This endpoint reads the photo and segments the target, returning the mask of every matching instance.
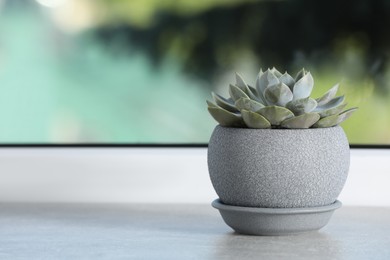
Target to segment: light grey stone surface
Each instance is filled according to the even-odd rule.
[[[273,236],[278,235],[289,235],[302,233],[317,230],[323,227],[329,222],[330,218],[335,210],[341,207],[341,202],[337,201],[334,203],[326,206],[305,208],[258,208],[233,206],[222,204],[218,198],[212,202],[212,206],[220,211],[221,216],[227,225],[240,234]]]
[[[282,208],[322,206],[331,204],[336,200],[344,185],[347,177],[350,159],[349,146],[348,141],[342,128],[338,126],[330,128],[306,129],[257,129],[235,128],[216,126],[209,142],[208,155],[208,164],[211,181],[220,199],[226,204],[240,206]]]
[[[217,210],[208,205],[171,205],[79,204],[4,204],[0,205],[0,260],[31,259],[165,259],[173,260],[178,259],[286,259],[349,259],[354,260],[365,259],[390,259],[390,208],[359,207],[344,207],[336,211],[329,224],[318,232],[312,232],[295,236],[271,237],[263,237],[239,235],[233,232],[222,220]]]

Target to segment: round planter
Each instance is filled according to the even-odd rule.
[[[208,154],[208,164],[211,181],[222,203],[233,206],[267,208],[293,208],[316,207],[329,205],[335,202],[345,183],[348,173],[350,157],[349,144],[343,129],[338,126],[329,128],[303,129],[258,129],[236,128],[217,126],[214,130],[209,143]]]

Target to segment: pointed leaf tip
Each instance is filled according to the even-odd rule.
[[[339,124],[343,122],[351,116],[358,108],[356,107],[352,108],[351,108],[347,110],[346,110],[339,114],[338,121],[337,125],[338,124]]]
[[[282,75],[282,73],[278,71],[274,66],[270,71],[278,78],[280,78]]]
[[[309,97],[312,91],[314,84],[314,80],[310,72],[307,73],[307,74],[303,76],[300,80],[296,82],[293,88],[293,96],[294,94],[293,100],[301,99]]]
[[[214,108],[219,107],[217,105],[212,102],[208,100],[206,100],[206,102],[208,106],[209,107],[213,107]]]
[[[279,81],[283,83],[289,87],[292,92],[295,82],[295,81],[286,71],[279,79]]]
[[[263,73],[260,77],[257,78],[256,83],[256,88],[259,95],[263,99],[261,100],[266,101],[264,97],[264,93],[265,89],[269,86],[274,85],[279,83],[279,79],[268,69],[267,71]]]
[[[297,74],[295,78],[295,80],[296,82],[300,80],[304,75],[306,75],[307,72],[306,71],[303,67]]]
[[[215,101],[217,105],[231,112],[238,112],[238,110],[234,105],[234,104],[233,100],[229,99],[227,99],[213,92],[212,91],[212,96]]]
[[[249,97],[243,90],[236,86],[232,85],[230,85],[229,89],[229,93],[234,102],[241,98],[249,98]]]
[[[322,106],[326,104],[330,101],[335,97],[337,92],[339,88],[339,84],[336,84],[330,89],[322,96],[321,97],[316,99],[318,106]]]
[[[243,78],[240,74],[236,72],[235,74],[236,78],[236,84],[241,90],[245,91],[245,90],[247,87],[247,85]]]

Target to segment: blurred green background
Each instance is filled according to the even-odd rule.
[[[314,97],[318,97],[337,82],[341,83],[340,94],[345,94],[350,107],[356,106],[360,108],[343,126],[352,144],[390,144],[390,26],[390,1],[384,0],[327,1],[289,0],[281,1],[185,0],[0,0],[0,143],[207,143],[216,123],[207,112],[205,100],[211,98],[210,92],[215,91],[226,96],[228,83],[234,82],[234,71],[243,75],[248,83],[253,84],[259,69],[276,66],[282,73],[286,70],[293,74],[303,67],[311,71],[315,80]]]

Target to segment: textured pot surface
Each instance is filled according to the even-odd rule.
[[[208,164],[211,181],[219,197],[223,203],[230,205],[253,207],[286,208],[303,207],[312,207],[328,205],[335,202],[345,183],[349,168],[350,153],[348,141],[342,128],[338,126],[329,128],[307,129],[258,129],[236,128],[217,126],[214,130],[209,143],[208,154]]]

